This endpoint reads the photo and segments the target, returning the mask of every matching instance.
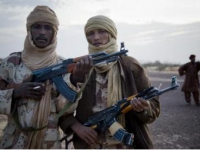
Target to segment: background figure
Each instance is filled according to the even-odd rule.
[[[117,120],[126,131],[134,134],[134,143],[129,147],[118,141],[113,138],[109,130],[103,131],[97,131],[83,125],[90,116],[111,106],[121,99],[138,93],[152,86],[147,75],[147,74],[143,68],[135,58],[128,56],[120,56],[119,60],[117,60],[108,64],[100,64],[95,66],[88,82],[83,92],[82,98],[80,100],[76,112],[76,116],[71,115],[60,118],[60,122],[62,122],[62,128],[65,133],[69,133],[72,129],[75,133],[73,139],[74,148],[87,149],[112,149],[135,148],[153,148],[153,144],[147,124],[156,120],[160,113],[160,106],[158,97],[152,98],[151,100],[147,101],[141,98],[135,98],[131,99],[132,110],[125,114],[118,116]],[[105,16],[94,16],[88,20],[85,26],[85,35],[88,42],[88,46],[89,54],[105,51],[106,53],[111,54],[118,51],[117,38],[117,30],[113,21],[109,18]]]
[[[199,62],[195,62],[195,55],[190,55],[189,60],[190,58],[191,62],[189,62],[181,66],[178,71],[180,76],[186,75],[185,80],[183,86],[181,90],[183,91],[185,95],[185,99],[187,103],[191,104],[191,92],[193,95],[193,97],[196,105],[199,105],[199,83],[198,72],[200,69],[200,64]]]
[[[16,52],[3,59],[0,68],[0,113],[8,116],[8,122],[4,130],[4,135],[1,141],[0,148],[17,149],[48,149],[52,148],[56,149],[61,148],[60,138],[61,134],[59,130],[57,115],[68,101],[57,90],[54,84],[51,84],[48,79],[45,83],[35,82],[30,82],[32,74],[32,71],[43,68],[63,62],[63,58],[57,55],[56,51],[57,43],[57,34],[59,23],[57,16],[53,10],[46,6],[37,6],[29,15],[27,18],[27,35],[24,44],[24,48],[22,52]],[[85,57],[78,62],[72,74],[68,73],[63,75],[63,79],[70,88],[76,92],[80,92],[80,87],[77,86],[77,82],[83,83],[85,76],[90,69],[91,64],[88,62],[91,58]]]

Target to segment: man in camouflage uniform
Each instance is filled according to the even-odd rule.
[[[27,18],[27,34],[24,45],[24,48],[22,52],[13,53],[2,61],[0,68],[0,113],[8,116],[8,123],[4,130],[4,135],[1,141],[0,148],[28,149],[40,149],[44,148],[47,149],[52,148],[56,149],[61,148],[59,127],[57,118],[55,119],[62,108],[68,101],[58,92],[55,86],[47,81],[44,83],[32,82],[28,82],[30,79],[32,71],[56,64],[60,63],[64,60],[56,54],[57,38],[57,34],[59,23],[55,12],[46,6],[37,6],[29,15]],[[78,62],[72,74],[70,73],[63,75],[64,80],[73,91],[79,92],[80,88],[77,83],[83,83],[85,76],[90,71],[92,59],[87,56]],[[73,112],[74,108],[72,104],[70,111]]]

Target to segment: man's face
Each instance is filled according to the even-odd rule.
[[[48,44],[49,46],[52,40],[54,35],[54,31],[53,27],[50,23],[44,22],[38,22],[34,24],[33,24],[31,28],[31,31],[32,39],[35,45],[39,48],[44,48],[48,46]]]
[[[92,30],[86,34],[87,39],[89,42],[91,44],[96,47],[100,47],[99,46],[107,44],[109,41],[109,32],[105,31],[107,30],[101,29],[95,29],[93,30]]]

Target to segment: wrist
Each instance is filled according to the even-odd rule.
[[[75,123],[70,126],[73,131],[75,132],[79,129],[80,129],[81,124],[78,122]]]

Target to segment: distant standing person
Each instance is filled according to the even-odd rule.
[[[198,72],[200,69],[200,62],[195,62],[195,55],[190,55],[189,60],[190,58],[191,62],[189,62],[181,66],[178,71],[180,76],[186,75],[185,80],[183,86],[181,90],[185,93],[185,99],[187,103],[191,104],[191,93],[193,94],[194,100],[196,105],[199,105],[199,83]]]

